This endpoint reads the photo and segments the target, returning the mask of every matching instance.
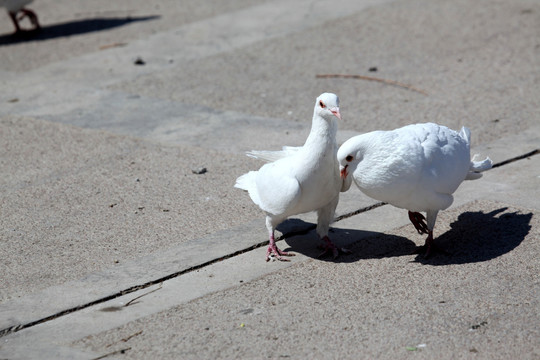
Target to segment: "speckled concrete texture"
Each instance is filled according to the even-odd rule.
[[[248,218],[260,217],[260,212],[233,187],[237,171],[248,171],[249,163],[241,155],[222,157],[216,152],[208,149],[166,146],[135,139],[24,118],[8,118],[1,120],[2,166],[3,174],[0,185],[2,192],[0,228],[2,240],[0,247],[0,272],[4,274],[0,302],[70,280],[78,279],[88,273],[140,257],[160,248],[164,248],[241,224]],[[203,174],[194,174],[193,169],[204,167],[208,170]],[[235,212],[222,209],[235,207]]]
[[[340,128],[365,132],[380,129],[390,129],[412,123],[429,121],[442,122],[455,129],[463,125],[471,127],[474,143],[490,142],[504,133],[509,134],[524,131],[540,106],[536,77],[523,75],[538,72],[538,48],[537,35],[540,24],[538,3],[531,2],[479,1],[472,6],[469,1],[398,1],[371,7],[336,21],[332,20],[283,38],[261,41],[240,50],[190,62],[180,71],[163,70],[117,84],[114,88],[140,95],[155,96],[176,101],[197,103],[216,108],[250,113],[266,117],[280,117],[295,123],[311,116],[311,107],[299,107],[298,103],[310,103],[323,89],[338,93],[341,98],[344,112]],[[360,74],[400,81],[426,91],[428,96],[379,83],[352,79],[318,79],[317,74]],[[513,102],[500,101],[501,97],[514,98]],[[208,88],[216,89],[209,93]]]
[[[38,13],[43,29],[38,35],[15,36],[7,14],[0,16],[0,359],[186,358],[311,358],[540,359],[539,201],[540,197],[540,102],[540,4],[535,0],[430,1],[426,0],[273,0],[212,2],[39,0],[28,6]],[[313,214],[298,215],[279,226],[280,246],[297,254],[290,262],[264,262],[266,232],[263,215],[246,193],[233,187],[236,177],[263,164],[244,156],[245,150],[300,146],[308,134],[315,96],[330,90],[341,97],[338,143],[365,131],[393,128],[411,123],[433,121],[458,129],[465,124],[472,130],[472,152],[490,156],[498,166],[478,180],[464,182],[454,195],[454,205],[438,215],[435,240],[444,251],[426,260],[412,251],[425,240],[410,226],[405,209],[381,206],[355,189],[341,195],[332,235],[334,242],[353,251],[334,260],[320,258]],[[406,84],[402,86],[351,78],[317,78],[321,74],[365,75]]]
[[[449,256],[439,255],[428,261],[410,254],[414,248],[411,225],[361,240],[351,248],[354,253],[336,262],[310,260],[243,285],[203,297],[148,318],[143,318],[116,329],[83,339],[78,345],[90,348],[98,354],[129,347],[126,357],[142,359],[159,354],[160,358],[334,358],[406,358],[412,356],[423,358],[504,358],[515,357],[532,359],[540,355],[538,277],[540,267],[534,256],[540,251],[538,240],[539,221],[530,210],[495,202],[477,201],[444,213],[439,220],[439,244],[450,252]]]

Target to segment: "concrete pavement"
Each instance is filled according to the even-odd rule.
[[[540,184],[540,157],[534,154],[489,170],[482,179],[464,183],[456,193],[454,205],[438,217],[435,235],[447,252],[427,261],[410,253],[423,240],[408,223],[406,212],[387,205],[349,215],[375,203],[355,189],[342,195],[337,213],[346,217],[335,224],[334,239],[354,252],[335,261],[318,259],[312,214],[302,215],[283,224],[281,246],[298,253],[290,263],[264,262],[264,218],[246,194],[232,187],[237,176],[261,164],[244,156],[243,151],[301,144],[309,130],[313,99],[323,91],[335,91],[341,98],[340,142],[361,132],[432,120],[455,128],[468,125],[473,132],[473,150],[498,162],[518,158],[540,148],[539,105],[539,54],[540,6],[534,1],[429,2],[425,1],[334,1],[332,6],[320,1],[237,1],[221,5],[187,2],[181,8],[168,1],[99,3],[39,1],[34,6],[45,28],[39,39],[23,41],[0,35],[0,121],[2,188],[0,227],[0,358],[22,358],[307,358],[540,358],[538,203]],[[316,79],[322,73],[364,74],[403,82],[426,91],[427,96],[402,88],[354,79]],[[2,33],[11,32],[7,16],[0,27]],[[208,172],[199,175],[192,171],[203,166]],[[144,59],[145,65],[134,65],[135,58]]]

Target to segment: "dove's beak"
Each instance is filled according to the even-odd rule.
[[[339,107],[335,107],[328,109],[340,120],[341,120],[341,116],[339,111]]]
[[[348,165],[343,166],[340,172],[340,177],[343,179],[345,179],[348,175],[347,169]]]

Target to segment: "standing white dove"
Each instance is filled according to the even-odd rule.
[[[20,21],[26,17],[28,17],[32,26],[31,31],[39,29],[40,27],[37,16],[35,12],[25,7],[25,6],[34,0],[0,0],[0,7],[5,7],[15,27],[16,34],[30,30],[24,30],[20,25]]]
[[[432,123],[410,125],[391,131],[376,131],[356,136],[348,140],[339,148],[337,157],[340,163],[340,173],[345,182],[345,191],[349,188],[352,180],[366,195],[397,207],[409,210],[409,218],[419,233],[428,235],[424,247],[428,257],[433,246],[433,231],[438,212],[449,207],[453,201],[452,195],[463,181],[477,179],[482,176],[481,172],[491,168],[492,162],[488,157],[481,162],[470,158],[470,130],[464,126],[459,133],[446,127]],[[420,211],[427,212],[427,225],[423,216]]]
[[[266,224],[269,234],[269,244],[266,255],[266,261],[275,256],[278,260],[287,261],[283,256],[293,256],[293,254],[280,250],[275,243],[274,231],[276,227],[290,216],[313,211],[317,211],[318,217],[316,232],[325,243],[325,250],[322,254],[331,251],[335,259],[338,254],[338,250],[328,237],[329,227],[334,218],[335,211],[343,184],[339,174],[339,165],[337,159],[337,145],[336,141],[337,119],[341,119],[338,96],[331,93],[323,93],[316,100],[315,104],[311,131],[303,147],[285,147],[280,151],[250,151],[247,156],[273,161],[264,165],[257,171],[251,171],[239,177],[236,181],[235,187],[248,191],[251,198],[266,214]]]

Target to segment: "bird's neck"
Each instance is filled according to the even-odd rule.
[[[333,119],[328,121],[317,115],[314,115],[312,123],[312,127],[309,135],[304,146],[321,146],[325,147],[330,144],[335,144],[336,135],[337,131],[337,122]]]

